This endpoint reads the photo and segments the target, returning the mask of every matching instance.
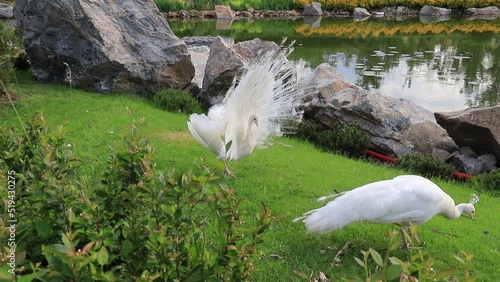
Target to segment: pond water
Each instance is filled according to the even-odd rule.
[[[270,19],[224,21],[192,19],[187,21],[169,20],[170,27],[178,37],[212,35],[218,35],[236,43],[258,37],[264,40],[271,40],[279,44],[284,36],[290,41],[295,40],[295,49],[288,59],[298,62],[306,62],[311,69],[324,62],[334,65],[347,81],[376,93],[399,98],[406,98],[432,111],[453,111],[475,106],[490,106],[500,104],[500,19],[492,20],[471,20],[454,18],[439,22],[427,22],[426,19],[416,17],[402,21],[373,18],[363,21],[356,21],[352,18]]]

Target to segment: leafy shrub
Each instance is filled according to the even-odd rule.
[[[483,191],[488,191],[492,193],[493,195],[500,196],[500,170],[496,170],[488,173],[480,174],[475,177],[473,181],[473,185],[476,190]]]
[[[319,124],[312,120],[306,119],[299,123],[297,127],[297,131],[295,136],[300,139],[308,141],[314,144],[317,144],[319,135],[322,130],[323,130]]]
[[[365,150],[370,144],[370,138],[366,132],[358,126],[345,124],[337,124],[334,129],[321,132],[318,137],[318,145],[328,151],[333,151],[353,157],[360,157],[365,154]]]
[[[476,280],[471,275],[469,268],[473,257],[473,255],[462,252],[462,257],[455,255],[454,258],[459,262],[460,266],[441,271],[434,269],[434,259],[428,255],[429,254],[420,248],[416,253],[410,249],[410,253],[407,259],[403,260],[390,255],[400,248],[401,243],[397,237],[398,232],[394,230],[389,230],[389,243],[386,254],[383,256],[378,252],[371,248],[366,251],[362,251],[363,259],[355,257],[356,262],[365,270],[365,280],[358,277],[347,281],[462,281],[471,282]],[[412,226],[410,234],[405,234],[406,239],[411,243],[416,233],[417,226]],[[455,275],[459,269],[463,272],[463,278],[460,279]],[[369,260],[370,256],[375,265],[372,270],[372,264]]]
[[[184,91],[175,89],[166,89],[155,94],[153,99],[156,106],[162,109],[172,112],[197,113],[201,113],[202,111],[200,106],[196,100],[188,93]]]
[[[248,220],[233,189],[221,183],[216,183],[217,178],[201,164],[197,175],[190,172],[177,175],[173,169],[167,172],[157,171],[154,161],[154,151],[146,139],[137,136],[137,127],[133,124],[121,143],[115,145],[108,159],[106,168],[100,179],[74,173],[76,161],[64,136],[64,124],[56,132],[49,129],[42,114],[36,115],[20,132],[10,129],[2,129],[0,171],[3,176],[15,169],[17,179],[16,200],[18,225],[16,231],[16,273],[19,279],[49,281],[193,281],[219,280],[232,281],[246,280],[253,269],[255,260],[260,257],[259,246],[266,231],[275,219],[263,204],[256,220]],[[11,233],[4,227],[0,232],[0,241],[4,247]],[[2,177],[0,193],[1,199],[7,199],[7,186]],[[10,270],[5,259],[0,261],[0,277]],[[0,215],[0,222],[6,223],[10,216],[5,212]],[[5,258],[7,249],[1,248],[0,257]],[[5,211],[7,202],[2,200],[0,208]]]
[[[19,38],[15,35],[13,29],[5,27],[2,21],[0,21],[0,96],[6,94],[8,90],[7,87],[14,74],[14,61],[24,50],[21,43]]]
[[[353,157],[359,157],[364,155],[366,149],[370,143],[370,139],[367,133],[358,126],[345,124],[336,124],[334,128],[324,130],[323,126],[311,120],[305,120],[298,125],[296,137],[310,142],[327,151],[343,154]]]
[[[78,196],[71,184],[77,162],[70,145],[65,136],[65,124],[61,125],[54,131],[47,126],[45,117],[39,112],[28,122],[22,125],[23,130],[18,131],[8,128],[1,128],[0,148],[2,148],[0,160],[0,170],[4,176],[8,170],[15,173],[15,179],[16,197],[15,201],[18,211],[16,219],[21,223],[17,226],[18,230],[16,241],[21,252],[29,249],[29,256],[37,261],[41,259],[42,245],[54,243],[56,238],[64,229],[66,219],[60,216],[65,213]],[[8,234],[2,233],[0,237],[4,240]],[[2,200],[7,198],[2,195]],[[2,194],[8,191],[2,190]]]
[[[401,157],[396,164],[400,168],[410,171],[423,176],[430,177],[439,177],[445,179],[451,179],[455,170],[453,166],[436,159],[429,155],[422,153],[410,153]]]

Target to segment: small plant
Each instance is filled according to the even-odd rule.
[[[439,177],[445,179],[450,179],[453,177],[454,167],[439,160],[438,160],[431,156],[423,153],[410,153],[401,157],[397,162],[397,166],[401,168],[423,176],[430,177]]]
[[[462,265],[458,268],[451,268],[446,270],[440,271],[434,269],[434,259],[426,254],[428,253],[419,248],[416,252],[410,249],[409,260],[403,260],[390,255],[401,247],[401,243],[397,231],[391,229],[388,236],[389,240],[387,251],[385,254],[381,254],[377,251],[371,248],[366,251],[362,251],[363,258],[354,258],[359,265],[364,268],[365,276],[365,280],[359,277],[348,279],[348,281],[462,281],[471,282],[475,280],[470,276],[469,268],[473,256],[462,251],[463,258],[455,255],[455,259]],[[405,234],[406,240],[412,244],[412,233],[416,232],[417,226],[411,228],[411,234]],[[465,280],[460,280],[454,275],[458,270],[462,268]],[[375,264],[369,260],[370,256]]]
[[[500,196],[500,170],[496,170],[488,173],[478,175],[474,178],[473,183],[475,189],[481,191],[486,191],[490,192],[494,195],[496,196]]]
[[[155,94],[153,100],[155,105],[160,108],[172,112],[195,113],[201,113],[202,111],[200,106],[196,100],[188,93],[184,91],[180,90],[172,89],[167,89],[159,92]]]

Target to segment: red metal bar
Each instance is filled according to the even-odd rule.
[[[369,155],[377,158],[384,161],[392,163],[396,163],[397,161],[397,159],[378,153],[369,149],[365,149],[365,153]],[[454,177],[461,179],[469,179],[474,178],[474,176],[469,174],[456,171],[453,174]]]
[[[462,179],[470,179],[474,177],[474,176],[469,174],[456,171],[453,174],[454,177]]]
[[[377,158],[387,162],[396,163],[397,161],[397,159],[387,156],[381,154],[371,150],[367,149],[365,149],[366,154],[370,155]]]

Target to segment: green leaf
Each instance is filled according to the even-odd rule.
[[[383,262],[382,258],[378,252],[373,249],[370,248],[369,251],[376,264],[380,266],[383,266]]]
[[[388,281],[399,281],[402,271],[402,267],[399,265],[390,265],[386,270],[385,276],[385,280]]]
[[[128,240],[124,240],[121,247],[122,257],[128,257],[128,256],[131,252],[133,250],[133,246],[131,242]]]
[[[105,247],[104,247],[98,252],[97,253],[97,260],[100,265],[106,265],[108,262],[109,256],[107,251]]]
[[[355,261],[361,266],[364,267],[365,266],[364,262],[360,259],[356,257],[354,257]]]
[[[60,254],[68,255],[67,254],[69,253],[69,249],[67,246],[60,244],[52,244],[54,245],[44,246],[43,249],[51,252],[53,253]]]
[[[51,227],[47,222],[41,221],[39,221],[34,224],[34,225],[37,232],[40,236],[41,238],[46,239],[50,237]]]

